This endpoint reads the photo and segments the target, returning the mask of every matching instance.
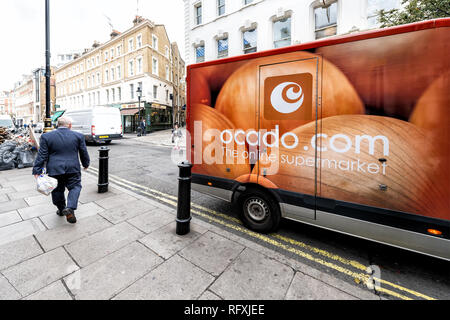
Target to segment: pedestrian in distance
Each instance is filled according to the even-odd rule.
[[[180,149],[179,144],[181,140],[182,136],[182,132],[181,129],[178,128],[178,124],[176,123],[173,130],[172,131],[172,142],[175,143],[174,149],[177,150],[179,150]]]
[[[140,124],[141,129],[141,133],[144,137],[146,134],[146,124],[145,119],[142,119],[141,123]]]
[[[77,208],[78,200],[81,190],[81,174],[80,161],[85,170],[89,168],[90,160],[89,155],[87,150],[84,136],[80,133],[71,130],[72,124],[71,119],[67,117],[60,117],[58,120],[58,129],[43,134],[40,139],[40,145],[38,154],[34,163],[32,174],[37,178],[45,168],[49,176],[54,178],[58,181],[58,185],[52,192],[52,202],[57,208],[57,215],[66,217],[67,222],[72,223],[76,223],[75,211]],[[67,206],[64,193],[66,188],[68,189]]]

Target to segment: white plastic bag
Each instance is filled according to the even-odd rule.
[[[58,183],[57,179],[48,176],[46,173],[45,169],[44,169],[42,174],[38,176],[36,180],[37,184],[37,191],[43,194],[48,195],[57,187]]]

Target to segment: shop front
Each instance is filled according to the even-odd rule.
[[[172,108],[168,106],[146,102],[142,102],[140,109],[136,104],[122,105],[121,112],[123,129],[124,133],[137,133],[137,129],[139,126],[139,112],[141,119],[145,119],[146,125],[146,132],[168,129],[173,127],[173,123],[172,116],[173,118]]]

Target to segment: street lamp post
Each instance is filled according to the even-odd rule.
[[[46,81],[46,111],[45,115],[44,128],[43,133],[48,132],[52,130],[52,127],[50,115],[50,101],[51,97],[50,84],[51,71],[50,66],[50,17],[49,0],[45,0],[45,34],[46,48],[45,52],[46,60],[46,69],[45,73]]]
[[[141,128],[141,115],[140,106],[142,94],[142,90],[140,86],[139,85],[137,89],[138,103],[138,110],[139,114],[138,119],[138,125],[137,132],[138,136],[142,135]]]

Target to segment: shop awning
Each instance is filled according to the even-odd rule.
[[[139,111],[139,109],[129,108],[125,109],[122,109],[121,111],[121,115],[134,115],[138,113]]]
[[[62,116],[65,111],[66,110],[61,110],[63,111],[56,111],[51,117],[51,121],[53,122],[57,120],[58,118]]]

